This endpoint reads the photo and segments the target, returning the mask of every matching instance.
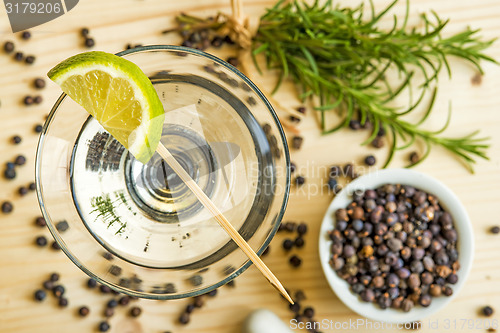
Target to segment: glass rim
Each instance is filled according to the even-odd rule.
[[[35,157],[35,180],[37,197],[43,218],[45,219],[48,229],[61,249],[70,260],[87,275],[94,279],[98,282],[120,292],[131,296],[156,300],[180,299],[197,296],[207,293],[224,285],[240,275],[250,267],[252,261],[247,258],[246,262],[238,269],[230,275],[222,280],[216,283],[201,289],[178,294],[157,294],[132,290],[109,282],[96,275],[74,255],[64,244],[58,232],[50,218],[44,203],[43,196],[43,192],[40,181],[41,158],[42,150],[49,127],[55,116],[56,111],[67,96],[65,93],[62,93],[54,104],[43,126],[38,142]],[[284,155],[286,164],[286,170],[285,191],[280,210],[276,218],[280,222],[275,224],[270,233],[260,247],[256,252],[260,257],[267,248],[274,237],[278,229],[285,212],[287,206],[289,195],[291,173],[289,168],[290,162],[289,150],[283,128],[274,109],[269,101],[262,92],[248,77],[235,67],[223,60],[209,53],[199,50],[182,46],[170,45],[147,45],[126,50],[116,53],[117,56],[123,56],[137,54],[143,52],[166,51],[168,52],[177,51],[200,56],[213,61],[231,71],[251,87],[264,104],[271,115],[279,133],[280,138],[283,144]]]

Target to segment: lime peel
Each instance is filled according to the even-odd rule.
[[[161,102],[150,80],[137,65],[123,58],[109,53],[98,51],[93,51],[79,54],[71,57],[58,64],[48,72],[48,77],[60,86],[65,93],[79,104],[97,120],[107,131],[133,154],[136,159],[143,163],[147,163],[154,153],[160,141],[164,119],[164,110]]]

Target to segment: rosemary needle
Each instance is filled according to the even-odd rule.
[[[406,1],[406,12],[401,24],[394,15],[392,28],[388,31],[379,30],[377,24],[399,0],[395,0],[378,14],[370,0],[369,9],[370,17],[365,19],[364,3],[354,8],[334,6],[331,0],[321,3],[317,1],[310,5],[296,1],[281,0],[261,17],[260,24],[252,45],[254,60],[256,55],[264,54],[268,68],[278,69],[280,75],[275,92],[285,78],[291,78],[299,88],[302,98],[315,97],[319,100],[318,111],[323,134],[332,133],[348,125],[351,120],[356,118],[363,124],[370,122],[373,126],[372,135],[363,144],[371,143],[381,128],[391,135],[392,143],[385,166],[389,164],[396,150],[408,148],[418,141],[425,143],[426,151],[418,163],[427,157],[433,144],[442,146],[460,159],[472,171],[472,165],[477,157],[487,159],[486,151],[489,146],[486,142],[487,138],[477,137],[478,131],[459,138],[451,138],[440,136],[449,124],[449,117],[442,129],[435,131],[426,130],[424,122],[432,112],[438,75],[444,68],[451,78],[452,72],[448,60],[449,56],[457,57],[472,64],[482,74],[481,61],[497,62],[483,53],[495,40],[484,41],[478,36],[479,30],[467,29],[450,37],[443,37],[441,33],[449,21],[441,19],[435,12],[420,15],[424,23],[422,29],[408,28],[409,0]],[[403,117],[416,109],[429,94],[430,102],[421,120],[411,123]],[[405,108],[396,108],[390,103],[404,91],[409,91],[410,98]],[[327,121],[326,114],[335,109],[341,117],[340,123],[332,125]],[[411,97],[416,78],[418,73],[424,79],[419,82],[419,97],[415,103]],[[385,75],[394,70],[401,76],[400,84],[395,87]]]

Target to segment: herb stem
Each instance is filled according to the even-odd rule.
[[[428,131],[423,124],[430,115],[436,95],[436,86],[440,72],[445,69],[450,78],[452,73],[447,57],[454,56],[472,64],[479,72],[483,73],[480,61],[497,62],[483,53],[495,40],[483,41],[478,35],[480,31],[468,29],[448,37],[443,37],[442,33],[449,20],[442,20],[435,12],[420,15],[424,23],[422,29],[407,29],[409,13],[409,0],[406,0],[406,12],[401,24],[395,15],[390,31],[380,30],[377,25],[399,1],[395,0],[380,12],[376,13],[373,3],[369,1],[371,16],[368,20],[364,18],[364,3],[352,8],[336,6],[329,0],[321,4],[317,0],[311,5],[297,1],[280,0],[261,17],[259,28],[253,40],[253,59],[259,54],[264,54],[268,68],[278,69],[280,77],[274,91],[279,88],[284,79],[291,78],[296,84],[302,97],[317,97],[319,104],[316,108],[319,114],[321,130],[326,135],[349,125],[350,120],[357,118],[362,124],[369,121],[373,124],[372,134],[363,144],[371,142],[381,128],[392,133],[392,144],[385,165],[389,164],[395,151],[411,147],[418,141],[423,141],[427,149],[421,161],[429,154],[432,145],[442,146],[463,161],[471,171],[475,158],[487,158],[486,151],[489,145],[485,142],[487,138],[478,138],[477,133],[457,138],[448,138],[441,135],[449,123],[449,118],[441,131]],[[432,92],[431,99],[423,117],[415,123],[402,118],[416,109],[430,90]],[[416,73],[420,73],[423,78],[419,85],[421,92],[417,102],[411,102]],[[395,107],[390,103],[404,92],[409,92],[409,103],[403,108]],[[327,121],[326,113],[336,111],[342,119],[334,125]],[[398,87],[388,80],[385,74],[396,71],[400,77]]]

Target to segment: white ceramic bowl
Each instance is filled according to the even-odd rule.
[[[433,314],[446,306],[458,293],[464,284],[471,269],[474,251],[474,243],[473,232],[467,212],[455,194],[441,182],[427,175],[408,169],[385,169],[359,177],[347,185],[334,199],[330,205],[324,217],[320,231],[319,250],[321,264],[327,280],[332,289],[345,305],[362,316],[373,320],[394,323],[404,323],[416,321]],[[415,306],[411,311],[406,313],[402,311],[388,308],[384,310],[378,307],[378,305],[361,301],[358,295],[354,294],[345,280],[341,279],[329,265],[331,241],[326,233],[333,229],[335,224],[334,212],[340,208],[345,208],[352,200],[351,195],[356,190],[374,189],[385,184],[399,184],[415,187],[438,197],[443,208],[451,214],[459,237],[457,243],[461,268],[457,272],[459,279],[457,283],[452,286],[453,295],[449,297],[441,296],[433,299],[430,307]]]

